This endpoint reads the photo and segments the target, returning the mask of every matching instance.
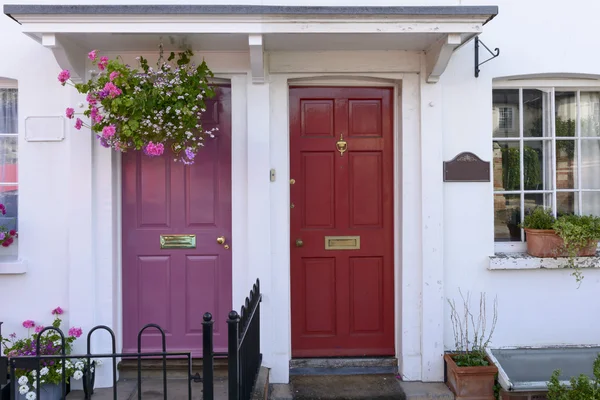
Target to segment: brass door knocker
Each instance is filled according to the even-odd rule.
[[[340,138],[336,143],[337,150],[339,151],[341,157],[347,150],[348,146],[347,142],[343,139],[343,134],[340,134]]]

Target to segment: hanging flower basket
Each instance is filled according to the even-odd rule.
[[[86,83],[70,83],[70,72],[64,69],[57,78],[63,86],[68,83],[76,88],[79,93],[86,94],[87,108],[82,114],[90,118],[91,123],[89,127],[103,146],[122,152],[129,150],[141,150],[148,156],[161,156],[171,149],[177,160],[190,165],[207,138],[213,138],[218,128],[204,130],[200,119],[206,110],[205,99],[212,98],[215,94],[209,83],[212,73],[204,61],[198,66],[190,62],[193,53],[189,50],[176,54],[171,52],[167,60],[163,60],[162,45],[156,69],[148,65],[147,58],[137,57],[140,69],[133,68],[123,62],[119,57],[115,60],[110,60],[106,57],[99,57],[96,50],[89,53],[88,57],[99,70],[95,77]],[[86,125],[81,118],[76,118],[74,108],[66,108],[66,118],[75,119],[75,128],[80,129]]]

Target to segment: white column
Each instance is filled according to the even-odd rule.
[[[270,126],[270,87],[268,83],[256,84],[248,76],[247,97],[247,135],[248,215],[248,276],[249,280],[243,293],[246,296],[256,278],[260,279],[263,298],[261,309],[261,349],[264,359],[264,364],[268,367],[271,360],[272,310],[272,302],[274,298],[270,290],[272,286],[271,272],[270,221],[270,152],[269,134]]]
[[[69,303],[66,318],[70,326],[77,326],[82,328],[85,334],[94,326],[95,320],[94,266],[93,247],[93,217],[92,134],[88,128],[82,128],[80,132],[74,128],[74,120],[68,120],[67,136],[70,160],[69,175],[68,211],[68,283],[68,293]],[[75,106],[80,102],[85,102],[85,96],[79,94],[72,88],[73,94],[70,98],[71,105],[76,111],[76,117],[80,117],[89,126],[89,120],[80,113],[84,110]],[[82,336],[75,344],[74,352],[84,352],[86,339]]]
[[[241,306],[250,289],[248,257],[248,158],[247,79],[247,75],[236,75],[231,78],[231,106],[232,112],[231,123],[232,146],[231,150],[232,162],[232,244],[232,297],[233,305],[236,309]]]
[[[397,326],[399,362],[399,371],[403,379],[409,381],[418,381],[422,379],[422,355],[421,351],[422,313],[421,307],[422,267],[421,180],[421,151],[420,128],[421,123],[420,102],[421,81],[419,74],[405,74],[402,80],[402,105],[401,120],[397,123],[402,126],[401,133],[400,160],[402,164],[399,194],[403,197],[396,197],[401,207],[401,216],[396,226],[400,227],[401,243],[401,261],[398,276],[396,278],[401,298],[399,306],[401,322]]]
[[[121,195],[121,183],[120,154],[111,149],[107,149],[99,145],[98,141],[93,139],[92,163],[93,185],[94,263],[95,265],[93,279],[95,286],[95,325],[105,325],[111,328],[116,336],[116,349],[118,353],[122,348],[121,287],[121,225],[120,221]],[[107,332],[100,330],[93,334],[92,341],[92,353],[112,353],[112,342],[110,336]],[[112,371],[110,359],[103,359],[106,366],[96,369],[96,387],[112,387]]]
[[[444,295],[443,284],[444,278],[443,197],[443,181],[442,168],[443,156],[442,83],[428,84],[425,78],[425,55],[422,56],[421,91],[421,169],[422,265],[422,337],[421,341],[422,357],[422,381],[443,381],[443,361]]]
[[[276,171],[277,176],[275,182],[271,183],[271,250],[271,268],[272,284],[270,289],[272,298],[278,300],[272,304],[272,331],[277,333],[272,339],[271,345],[270,374],[270,381],[274,383],[289,383],[289,361],[291,357],[291,315],[290,292],[290,206],[289,135],[289,109],[287,77],[282,75],[271,75],[271,133],[271,146],[270,153],[272,166]]]

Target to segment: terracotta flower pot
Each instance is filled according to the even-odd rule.
[[[498,371],[497,367],[488,359],[490,366],[463,367],[459,367],[452,358],[455,354],[445,354],[444,358],[446,366],[446,384],[456,396],[455,400],[495,400],[494,390],[495,378]]]
[[[527,253],[535,257],[547,258],[566,257],[570,256],[564,247],[564,242],[562,238],[556,234],[554,230],[529,229],[525,228],[526,233]],[[598,241],[593,241],[586,247],[578,250],[577,256],[594,256],[596,252]]]

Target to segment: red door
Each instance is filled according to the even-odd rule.
[[[136,152],[123,154],[123,298],[124,352],[137,350],[137,332],[147,323],[158,323],[167,332],[167,351],[192,351],[195,356],[201,356],[203,314],[208,311],[214,315],[214,342],[216,351],[226,351],[227,345],[226,319],[231,307],[231,250],[217,243],[217,238],[224,235],[226,245],[231,246],[231,108],[230,88],[221,86],[216,97],[207,102],[207,111],[203,123],[206,128],[220,127],[216,139],[209,139],[198,154],[194,165],[186,166],[169,156],[151,158]],[[196,248],[163,248],[160,235],[195,235]],[[143,339],[143,350],[160,349],[160,336],[156,330],[148,330]],[[164,237],[166,245],[172,242],[172,238]]]
[[[292,308],[292,357],[357,356],[394,355],[393,193],[393,90],[389,88],[290,87],[291,177],[295,181],[291,186],[291,286]]]

